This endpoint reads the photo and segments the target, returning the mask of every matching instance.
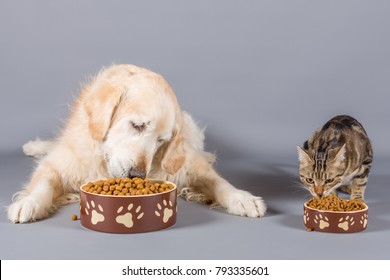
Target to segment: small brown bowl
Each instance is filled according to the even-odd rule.
[[[113,233],[140,233],[161,230],[172,226],[176,223],[177,203],[177,189],[176,185],[170,182],[150,179],[150,183],[167,183],[171,184],[175,187],[168,191],[162,193],[133,196],[121,196],[94,194],[85,191],[82,185],[80,188],[80,219],[81,225],[89,229],[102,232]]]
[[[353,233],[362,231],[366,229],[368,221],[368,206],[361,210],[355,211],[341,212],[322,210],[315,209],[307,206],[307,201],[304,205],[304,213],[303,217],[304,223],[308,231],[312,231],[312,230],[321,232],[342,233]]]

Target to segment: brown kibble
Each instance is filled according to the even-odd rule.
[[[148,190],[144,188],[144,189],[141,190],[142,194],[144,195],[148,194],[149,191]]]
[[[94,182],[90,182],[81,188],[87,192],[96,194],[105,195],[125,196],[144,195],[166,192],[173,189],[175,187],[171,184],[167,183],[158,184],[160,183],[151,183],[148,179],[134,178],[111,178],[107,180],[101,180]]]
[[[308,207],[320,210],[325,210],[339,212],[347,212],[361,210],[366,208],[366,206],[363,201],[359,200],[349,200],[340,198],[336,196],[329,196],[325,197],[317,198],[314,197],[310,199],[307,203]]]
[[[71,218],[73,221],[78,220],[78,216],[75,214],[74,213],[71,217]]]
[[[113,178],[109,179],[108,181],[110,185],[114,185],[115,183],[115,179]]]

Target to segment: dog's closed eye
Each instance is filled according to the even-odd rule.
[[[136,131],[140,133],[144,131],[149,123],[144,123],[146,122],[141,123],[137,123],[132,121],[130,123],[132,128],[136,130]]]

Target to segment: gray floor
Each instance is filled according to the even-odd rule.
[[[100,233],[83,228],[78,221],[71,221],[71,215],[78,212],[78,204],[65,206],[48,219],[30,224],[12,224],[6,218],[5,210],[0,214],[0,259],[390,259],[390,209],[388,184],[390,177],[386,172],[390,166],[390,160],[378,159],[375,163],[366,194],[370,212],[368,228],[363,232],[352,234],[332,234],[305,231],[302,218],[302,206],[308,194],[296,187],[296,163],[294,158],[286,158],[279,161],[265,163],[246,160],[227,160],[218,163],[217,167],[221,174],[238,186],[246,186],[247,190],[264,197],[269,207],[268,213],[261,219],[238,217],[226,214],[218,210],[212,210],[204,206],[179,200],[177,222],[175,226],[161,231],[142,234],[128,234],[124,235]],[[12,195],[28,177],[35,161],[18,154],[0,155],[0,176],[2,183],[0,190],[0,205],[2,209],[10,202]]]

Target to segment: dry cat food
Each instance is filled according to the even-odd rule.
[[[167,183],[151,183],[149,179],[133,178],[109,178],[111,179],[91,182],[82,187],[84,191],[95,194],[105,195],[124,196],[133,196],[153,194],[166,192],[173,189],[175,187],[171,184]]]
[[[334,211],[341,212],[345,212],[356,211],[361,210],[366,208],[366,206],[363,201],[359,200],[349,200],[340,198],[336,196],[328,196],[326,197],[316,198],[314,197],[310,199],[307,203],[308,207],[320,210]]]

